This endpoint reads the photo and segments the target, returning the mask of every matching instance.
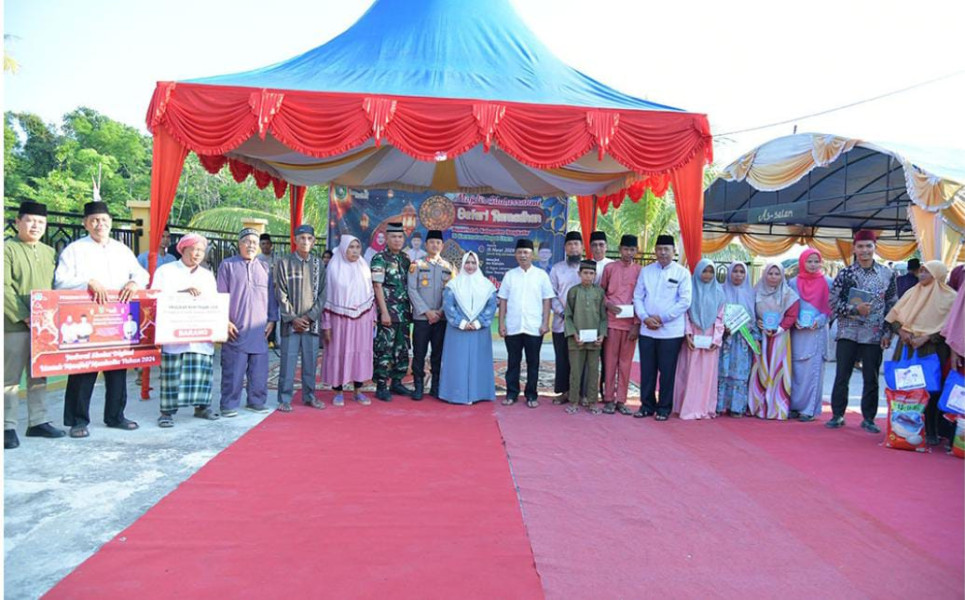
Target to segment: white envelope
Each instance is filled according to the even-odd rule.
[[[627,318],[633,318],[634,314],[634,309],[632,304],[625,304],[621,305],[617,305],[620,311],[615,317],[620,319]]]
[[[595,329],[586,330],[582,329],[579,332],[579,338],[580,342],[587,343],[593,343],[597,341],[598,335],[598,331]]]
[[[926,383],[922,367],[919,365],[912,365],[906,368],[901,368],[895,369],[895,383],[897,390],[902,391],[917,389],[922,389],[926,387]]]
[[[712,345],[713,340],[712,336],[704,335],[695,335],[693,339],[695,348],[698,349],[709,349]]]

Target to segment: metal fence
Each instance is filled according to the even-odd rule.
[[[54,248],[58,256],[67,245],[76,240],[88,234],[83,225],[83,214],[49,211],[46,231],[41,241]],[[135,254],[140,253],[139,238],[143,229],[143,223],[141,219],[135,220],[113,218],[111,237],[130,247]],[[19,210],[19,206],[5,206],[4,238],[17,236],[15,221]]]

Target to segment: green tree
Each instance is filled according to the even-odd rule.
[[[195,215],[188,223],[186,227],[231,232],[236,232],[242,229],[244,220],[250,218],[264,219],[268,221],[267,229],[270,233],[280,235],[290,230],[290,223],[288,218],[266,212],[254,210],[244,207],[231,207],[223,206],[206,210]]]

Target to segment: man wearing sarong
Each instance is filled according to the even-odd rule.
[[[260,413],[267,412],[268,340],[278,319],[278,310],[274,292],[270,293],[273,282],[267,263],[256,259],[259,240],[257,230],[247,227],[239,232],[239,255],[224,260],[219,267],[217,277],[217,288],[220,293],[230,293],[228,339],[221,347],[221,361],[222,371],[220,407],[222,417],[235,417],[238,413],[243,385],[247,378],[247,394],[246,409]]]
[[[209,420],[216,420],[219,416],[211,409],[214,344],[210,342],[196,342],[184,344],[167,344],[162,347],[162,356],[160,380],[160,415],[158,419],[158,427],[169,428],[174,426],[174,416],[180,407],[194,406],[194,417]],[[165,294],[186,294],[196,297],[210,297],[217,293],[217,285],[213,274],[201,265],[209,243],[203,236],[193,233],[185,234],[178,242],[177,250],[181,257],[178,261],[161,266],[155,272],[151,287]]]
[[[372,256],[370,264],[374,293],[379,315],[374,343],[374,379],[377,387],[376,398],[382,401],[391,401],[391,394],[411,397],[413,390],[404,386],[402,382],[409,369],[409,327],[412,316],[407,284],[407,277],[411,262],[407,255],[401,251],[406,237],[401,223],[389,223],[386,232],[386,249]],[[391,378],[391,387],[387,383]]]
[[[84,226],[89,235],[69,244],[61,254],[55,273],[54,289],[87,290],[98,305],[107,302],[108,290],[120,290],[119,301],[128,303],[134,292],[147,286],[149,278],[148,272],[141,267],[132,251],[125,245],[110,237],[112,220],[106,202],[94,201],[84,205]],[[65,394],[64,419],[72,438],[88,438],[90,419],[89,410],[91,398],[98,372],[68,375]],[[138,429],[138,424],[124,416],[127,399],[127,369],[103,371],[106,390],[104,412],[104,422],[108,427],[126,430]],[[83,326],[83,317],[77,331],[79,341],[84,341],[85,334],[89,339],[90,324]]]
[[[296,251],[278,259],[274,271],[274,291],[278,304],[281,323],[281,355],[278,394],[278,411],[291,413],[296,365],[301,357],[301,380],[302,402],[307,406],[318,409],[325,409],[325,404],[315,396],[316,367],[319,344],[319,322],[325,299],[325,269],[319,257],[311,254],[315,241],[315,230],[310,224],[301,224],[295,231]]]
[[[16,430],[18,423],[20,381],[26,370],[28,423],[26,437],[62,438],[65,433],[51,425],[45,406],[46,378],[33,378],[30,373],[30,332],[31,322],[30,293],[34,290],[47,290],[53,286],[56,259],[54,249],[40,241],[46,230],[47,208],[44,204],[29,201],[21,203],[15,223],[17,237],[4,241],[4,449],[11,449],[20,446]]]
[[[604,379],[609,382],[604,393],[603,413],[612,414],[617,411],[627,416],[633,412],[626,406],[630,374],[641,321],[633,313],[633,297],[635,287],[642,267],[634,261],[637,251],[637,236],[624,234],[620,243],[620,260],[612,262],[606,266],[600,284],[605,293],[608,322],[608,334],[603,344]]]
[[[564,243],[565,259],[554,264],[549,272],[550,282],[555,295],[551,302],[553,314],[552,336],[555,358],[555,371],[554,392],[559,395],[553,399],[553,405],[561,405],[567,401],[570,389],[570,372],[569,351],[567,337],[564,331],[564,313],[569,290],[580,283],[580,264],[583,253],[582,235],[576,231],[571,231],[566,234]],[[585,381],[581,385],[581,397],[585,397]]]

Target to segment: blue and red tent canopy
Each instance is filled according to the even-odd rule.
[[[686,255],[699,257],[702,207],[702,168],[711,158],[711,135],[706,116],[634,98],[606,86],[561,62],[531,33],[506,0],[467,2],[456,0],[377,0],[352,27],[327,43],[282,63],[246,72],[175,82],[159,82],[148,110],[147,125],[154,134],[154,170],[152,176],[152,223],[166,223],[186,153],[193,150],[212,173],[228,165],[237,181],[252,175],[260,188],[272,185],[279,198],[289,191],[295,207],[306,185],[330,182],[348,186],[529,195],[576,194],[587,198],[583,203],[621,199],[628,188],[674,186]],[[160,226],[152,231],[152,264],[160,237]]]

